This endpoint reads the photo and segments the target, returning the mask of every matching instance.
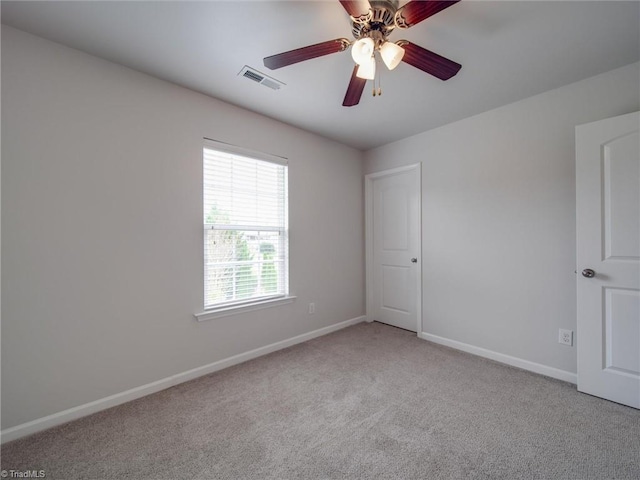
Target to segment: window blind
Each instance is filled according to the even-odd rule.
[[[204,264],[205,309],[244,303],[288,294],[287,171],[288,166],[218,149],[206,145],[203,149]]]

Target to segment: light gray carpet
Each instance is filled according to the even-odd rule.
[[[640,479],[640,411],[579,393],[572,385],[499,364],[417,339],[414,334],[377,323],[361,324],[328,335],[3,446],[1,466],[3,470],[46,470],[46,479],[362,479]]]

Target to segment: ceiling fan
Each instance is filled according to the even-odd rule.
[[[410,0],[400,8],[398,0],[357,0],[351,1],[339,0],[351,19],[354,42],[344,38],[339,38],[285,52],[264,58],[264,66],[273,70],[307,60],[343,51],[351,46],[353,59],[356,63],[342,106],[353,106],[359,103],[367,80],[374,80],[375,74],[377,53],[390,71],[402,61],[411,65],[442,80],[446,80],[457,74],[461,65],[406,40],[400,40],[394,43],[386,39],[395,28],[406,29],[455,4],[461,0]],[[374,88],[374,96],[382,92]]]

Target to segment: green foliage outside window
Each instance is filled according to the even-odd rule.
[[[264,263],[262,264],[261,277],[261,282],[262,290],[266,293],[272,293],[277,292],[277,273],[274,261],[268,262],[269,260],[273,260],[275,253],[275,247],[270,243],[260,243],[260,252],[262,255]]]
[[[278,274],[275,262],[276,249],[273,243],[265,242],[257,243],[261,237],[256,232],[244,232],[232,230],[213,230],[207,231],[206,239],[209,256],[216,260],[208,266],[207,272],[208,282],[207,303],[212,304],[237,299],[251,298],[256,295],[267,295],[278,292]],[[213,205],[205,220],[207,224],[229,224],[229,216]],[[257,256],[261,263],[254,262]],[[245,237],[249,233],[249,240]]]

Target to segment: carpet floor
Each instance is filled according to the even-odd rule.
[[[574,385],[500,364],[418,339],[415,334],[378,323],[363,323],[245,363],[2,446],[2,470],[44,470],[47,479],[533,479],[640,479],[640,411],[577,392]]]

